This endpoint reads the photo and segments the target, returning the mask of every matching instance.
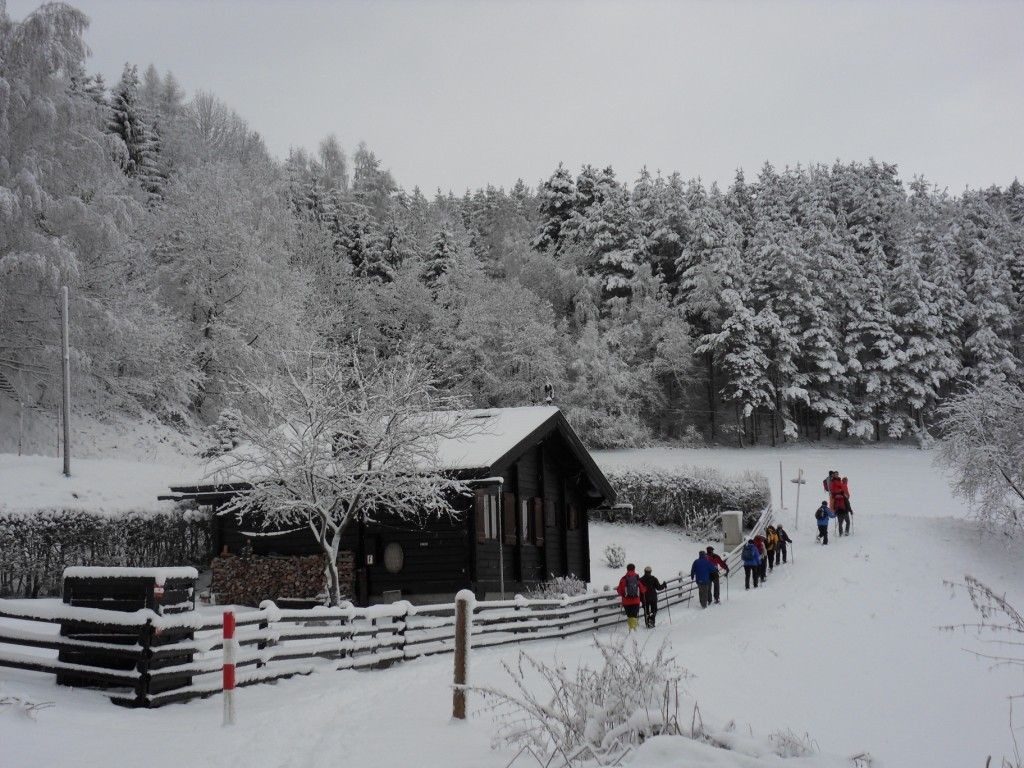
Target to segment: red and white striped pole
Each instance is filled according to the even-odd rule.
[[[235,721],[234,692],[235,686],[235,616],[233,611],[225,611],[223,615],[223,726],[233,725]]]

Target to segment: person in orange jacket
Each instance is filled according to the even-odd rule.
[[[626,573],[620,580],[616,590],[621,600],[627,620],[628,627],[630,631],[637,629],[639,614],[646,588],[635,568],[635,564],[629,563]]]

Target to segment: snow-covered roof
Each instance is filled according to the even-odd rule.
[[[170,567],[107,567],[85,566],[72,566],[64,569],[63,578],[153,578],[156,584],[161,586],[169,579],[186,579],[197,580],[198,572],[195,568],[186,566]]]
[[[426,413],[427,418],[449,418],[461,425],[456,436],[441,438],[434,447],[436,455],[436,469],[447,470],[483,469],[491,467],[533,432],[559,413],[559,409],[554,406],[529,406],[519,407]]]
[[[453,472],[458,471],[472,472],[491,469],[530,436],[547,425],[561,429],[587,469],[591,479],[609,501],[614,500],[614,492],[575,434],[562,417],[559,408],[554,406],[526,406],[522,407],[422,412],[424,439],[419,451],[419,465],[423,471]],[[238,458],[253,447],[242,445],[208,463],[201,478],[171,485],[171,490],[182,497],[201,498],[208,502],[217,496],[231,496],[234,485],[256,482],[264,468]],[[288,429],[281,426],[282,433],[287,439]]]

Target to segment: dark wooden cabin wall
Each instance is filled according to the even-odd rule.
[[[503,545],[506,593],[522,592],[553,575],[571,574],[588,581],[590,576],[587,507],[593,503],[580,483],[587,484],[584,469],[566,439],[556,429],[538,445],[529,446],[510,465],[491,468],[505,479],[503,507],[514,498],[515,542]],[[365,526],[362,532],[364,546],[360,546],[360,531],[353,525],[343,540],[343,548],[354,552],[356,572],[371,597],[387,590],[401,590],[403,595],[450,594],[463,587],[474,586],[479,596],[499,591],[499,545],[497,540],[477,541],[472,499],[458,499],[455,505],[463,515],[457,520],[429,520],[423,528],[385,523]],[[320,552],[311,533],[304,529],[271,537],[243,537],[233,516],[218,519],[217,545],[237,554],[249,543],[256,554],[296,555]],[[521,540],[521,500],[544,499],[544,545]],[[402,545],[405,560],[401,573],[388,573],[383,560],[384,549],[390,541]],[[577,509],[578,527],[568,530],[569,505]],[[374,554],[374,565],[366,565],[366,554]]]

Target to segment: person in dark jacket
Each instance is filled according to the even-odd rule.
[[[658,611],[658,596],[656,592],[666,590],[666,585],[653,575],[651,565],[644,568],[644,574],[640,579],[645,589],[643,594],[644,600],[643,604],[645,619],[645,626],[653,629],[656,625],[656,615]]]
[[[760,554],[755,542],[751,539],[746,543],[741,551],[741,555],[745,574],[745,589],[750,590],[751,577],[753,574],[753,585],[755,589],[758,587],[760,574]]]
[[[828,527],[833,514],[829,506],[827,501],[823,501],[821,506],[815,511],[815,517],[818,529],[818,540],[821,540],[823,545],[828,545]]]
[[[621,578],[616,590],[621,599],[621,603],[627,618],[627,624],[630,631],[635,630],[638,625],[638,619],[645,589],[640,577],[635,570],[635,565],[631,563],[627,565],[626,574]]]
[[[766,527],[764,535],[766,550],[767,567],[769,571],[773,571],[777,556],[778,536],[774,526],[770,525]]]
[[[706,552],[700,551],[697,558],[692,565],[690,574],[691,578],[697,583],[700,603],[702,608],[706,608],[711,601],[711,587],[713,574],[717,573],[717,567],[707,557]]]
[[[777,557],[781,555],[782,564],[787,562],[788,549],[787,545],[793,543],[793,541],[788,535],[781,524],[777,526],[776,531],[779,537],[779,544],[777,548]],[[778,564],[778,559],[775,563]]]
[[[726,562],[715,553],[713,545],[706,548],[707,558],[716,566],[717,570],[712,578],[713,603],[720,604],[720,574],[724,572],[725,576],[728,578],[729,568]]]

